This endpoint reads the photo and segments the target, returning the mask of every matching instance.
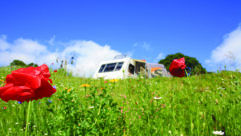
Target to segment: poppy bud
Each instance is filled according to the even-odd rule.
[[[171,64],[169,70],[171,74],[172,75],[178,77],[184,77],[185,75],[185,66],[186,68],[185,62],[185,58],[181,58],[179,59],[174,59]]]

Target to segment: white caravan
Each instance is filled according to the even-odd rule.
[[[93,77],[94,78],[114,79],[134,78],[138,77],[139,76],[143,77],[150,78],[158,76],[167,76],[169,77],[170,75],[166,70],[163,64],[156,64],[146,63],[146,61],[142,60],[133,59],[128,57],[123,57],[125,58],[120,58],[111,60],[109,61],[104,61],[99,64],[98,69],[95,73]]]

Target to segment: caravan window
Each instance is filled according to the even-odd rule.
[[[104,68],[105,68],[106,64],[104,64],[100,67],[99,72],[99,73],[103,72]]]
[[[116,65],[116,63],[109,63],[111,64],[107,64],[106,69],[105,67],[104,72],[110,72],[114,70]]]
[[[106,72],[118,71],[119,70],[122,68],[123,62],[119,62],[117,63],[113,63],[105,64],[101,65],[100,70],[99,68],[99,73]]]
[[[121,69],[123,64],[123,62],[119,62],[116,67],[115,71],[117,71]]]

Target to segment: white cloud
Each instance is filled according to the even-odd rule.
[[[20,38],[16,40],[15,40],[11,49],[11,52],[22,54],[27,54],[35,56],[38,56],[39,55],[47,52],[47,47],[43,45],[42,45],[36,41],[35,41],[28,39],[24,39]]]
[[[75,75],[82,76],[86,76],[88,77],[93,75],[93,74],[97,69],[100,62],[101,61],[111,59],[115,58],[113,57],[120,54],[122,54],[117,51],[111,49],[110,46],[106,45],[102,46],[92,41],[74,41],[66,48],[65,48],[61,55],[65,57],[65,58],[72,55],[77,56],[77,57],[75,60],[75,64],[73,65],[70,64],[67,66],[70,71]]]
[[[142,48],[146,50],[147,51],[151,50],[150,49],[150,44],[147,44],[145,41],[142,46]]]
[[[55,40],[56,36],[54,34],[52,38],[51,36],[51,38],[48,42],[49,45],[54,45]]]
[[[43,62],[42,57],[45,56],[51,53],[47,50],[46,46],[42,45],[36,41],[31,40],[27,39],[20,38],[11,43],[8,42],[6,37],[1,37],[0,40],[0,47],[5,47],[0,49],[0,66],[4,66],[9,65],[9,63],[13,61],[14,59],[18,59],[24,61],[25,63],[29,63],[33,62],[37,63],[41,63]]]
[[[97,67],[102,60],[112,59],[115,56],[121,54],[117,51],[113,50],[107,45],[102,46],[92,41],[71,41],[67,43],[63,43],[63,50],[59,51],[59,50],[54,52],[49,50],[47,45],[40,44],[38,41],[32,41],[34,40],[20,38],[12,42],[13,43],[8,42],[6,36],[2,36],[0,39],[0,66],[5,66],[10,64],[14,59],[18,59],[23,61],[28,64],[32,62],[36,63],[40,65],[45,63],[45,64],[49,65],[53,62],[55,63],[57,58],[69,60],[67,67],[68,71],[71,71],[74,75],[90,77],[97,69]],[[74,65],[70,65],[70,57],[75,56]],[[50,43],[54,46],[58,46],[59,45],[54,45],[55,41]],[[60,65],[60,60],[58,64]]]
[[[163,59],[164,59],[164,54],[163,53],[159,53],[157,57],[156,56],[156,60],[160,61],[158,60]]]
[[[145,42],[141,43],[137,43],[137,42],[133,44],[134,49],[135,48],[139,47],[145,50],[146,51],[150,51],[151,49],[151,48],[150,44],[149,44]]]
[[[1,35],[0,38],[0,51],[3,51],[9,48],[9,45],[6,41],[7,37],[5,35]]]
[[[216,67],[214,66],[222,67],[226,66],[228,68],[226,69],[232,70],[241,69],[241,26],[239,26],[239,27],[230,33],[226,35],[223,41],[217,48],[212,51],[211,58],[207,60],[206,61],[207,65],[208,65],[211,67]]]

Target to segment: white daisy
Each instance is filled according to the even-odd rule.
[[[213,131],[213,134],[216,135],[224,135],[224,132],[220,131]]]
[[[95,106],[90,106],[89,109],[93,109],[94,107]]]
[[[158,100],[163,98],[161,97],[156,97],[156,95],[153,99]]]

